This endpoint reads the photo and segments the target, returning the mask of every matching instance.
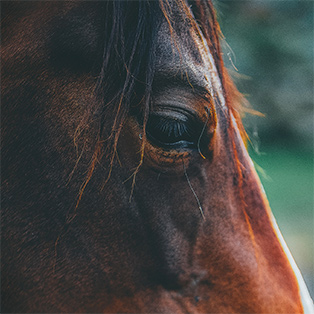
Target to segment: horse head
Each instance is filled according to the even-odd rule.
[[[2,265],[3,309],[9,312],[88,312],[267,313],[299,313],[312,310],[312,304],[302,278],[284,242],[269,208],[267,199],[246,148],[247,137],[241,122],[242,97],[233,84],[223,64],[219,42],[219,28],[212,3],[205,1],[158,1],[52,2],[10,2],[3,4],[2,49],[3,123],[3,208]]]

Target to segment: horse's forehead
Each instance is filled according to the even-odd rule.
[[[225,101],[222,88],[222,83],[213,57],[207,45],[206,40],[200,30],[194,27],[184,19],[175,21],[175,28],[172,30],[165,18],[161,25],[157,37],[156,62],[156,72],[173,75],[180,74],[187,76],[190,83],[194,82],[196,84],[208,90],[211,95],[215,95],[218,99],[220,104],[225,108]]]

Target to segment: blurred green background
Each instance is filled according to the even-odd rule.
[[[303,275],[312,296],[314,297],[314,183],[313,162],[313,128],[314,114],[313,110],[314,30],[314,2],[298,0],[266,0],[260,1],[216,0],[215,4],[218,12],[220,25],[226,40],[223,44],[224,60],[240,91],[246,95],[253,108],[265,114],[264,118],[247,115],[244,119],[244,123],[251,140],[250,154],[256,166],[278,224],[289,247]]]

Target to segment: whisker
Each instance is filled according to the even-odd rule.
[[[196,194],[196,193],[192,186],[189,178],[187,173],[184,161],[183,160],[184,173],[187,180],[189,186],[197,202],[198,206],[199,209],[203,219],[206,220],[205,217],[200,201],[197,195]]]
[[[208,109],[206,107],[207,115],[208,113],[207,119],[204,125],[200,135],[198,139],[197,145],[198,151],[202,158],[205,159],[207,158],[202,154],[202,153],[200,149],[200,142],[202,137],[204,133],[208,122],[210,117],[210,113]]]

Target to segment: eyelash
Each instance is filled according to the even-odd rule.
[[[197,148],[197,142],[201,132],[200,131],[198,125],[194,119],[190,118],[186,118],[186,120],[182,120],[171,118],[156,114],[154,114],[149,117],[146,127],[146,134],[149,141],[153,144],[167,149],[190,148]]]

